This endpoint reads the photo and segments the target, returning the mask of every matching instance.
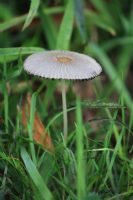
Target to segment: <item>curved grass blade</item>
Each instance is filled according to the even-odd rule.
[[[46,185],[39,172],[34,164],[31,159],[25,148],[22,147],[21,150],[21,156],[29,175],[36,186],[36,187],[38,190],[42,198],[42,200],[51,200],[53,199],[52,194]]]
[[[89,45],[87,49],[86,49],[88,53],[92,52],[95,57],[99,59],[99,60],[102,64],[105,71],[110,79],[113,83],[115,87],[119,94],[121,94],[123,91],[124,95],[123,98],[126,104],[129,108],[129,109],[133,109],[133,102],[130,94],[127,88],[124,84],[120,77],[115,69],[115,68],[111,61],[106,54],[104,50],[97,45],[93,43],[92,43],[90,44]]]
[[[35,16],[36,16],[36,14],[40,4],[40,0],[31,0],[30,9],[27,17],[22,30],[26,29],[30,24]]]
[[[4,22],[0,23],[0,32],[2,32],[15,26],[21,23],[25,20],[27,15],[25,14],[26,15],[19,16],[11,19]]]
[[[114,27],[115,27],[115,22],[111,14],[110,13],[108,5],[105,1],[97,0],[91,0],[92,5],[93,4],[100,14],[100,17],[102,15],[109,23],[111,25]]]
[[[124,107],[120,105],[115,103],[100,103],[92,102],[94,103],[89,102],[85,102],[81,101],[81,106],[83,107],[87,107],[91,109],[102,108],[106,108],[110,109],[108,108],[114,109],[118,109]],[[61,111],[62,112],[57,112],[59,113],[55,115],[49,122],[46,127],[46,130],[48,130],[51,125],[60,117],[62,116],[63,112]],[[68,107],[67,112],[70,112],[76,110],[76,106],[74,106],[69,108]]]
[[[26,14],[24,15],[13,17],[14,18],[8,17],[9,18],[5,21],[0,23],[0,32],[6,31],[6,30],[18,25],[24,22],[26,19],[28,15],[29,14]],[[64,10],[65,9],[61,6],[57,6],[59,7],[55,6],[57,7],[45,8],[43,9],[43,13],[44,11],[46,15],[50,15],[62,13]],[[38,13],[35,13],[37,14],[33,17],[38,17]],[[1,12],[1,7],[0,10]]]
[[[133,37],[129,36],[125,36],[127,37],[115,38],[117,39],[107,40],[109,41],[104,44],[103,45],[104,50],[109,51],[118,46],[133,45]]]
[[[4,153],[5,152],[0,152],[0,157],[1,161],[6,161],[8,163],[19,172],[20,176],[20,178],[23,177],[22,181],[26,184],[28,183],[28,177],[27,179],[26,174],[21,161],[17,158],[15,158],[12,156],[10,156]]]
[[[86,17],[88,20],[89,24],[94,25],[95,25],[100,28],[108,32],[113,35],[116,35],[116,31],[114,27],[106,20],[108,19],[106,19],[101,16],[99,18],[99,14],[98,14],[91,10],[86,9],[85,12]]]
[[[0,48],[0,63],[3,63],[12,61],[18,59],[20,56],[34,53],[39,52],[44,50],[43,48],[35,47],[16,47],[12,48]]]

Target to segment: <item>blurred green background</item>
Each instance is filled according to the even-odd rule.
[[[113,200],[133,200],[133,147],[132,143],[133,139],[133,134],[132,130],[133,124],[133,54],[133,0],[127,0],[39,0],[33,0],[29,1],[25,0],[1,0],[0,3],[0,200],[12,199],[13,200],[47,200],[51,199],[64,200]],[[52,49],[70,50],[86,54],[95,58],[101,65],[103,69],[101,76],[91,81],[75,82],[66,82],[67,94],[67,101],[69,112],[69,135],[67,143],[63,137],[62,128],[61,86],[59,81],[43,80],[26,74],[23,69],[23,63],[25,58],[30,54],[44,50],[54,50]],[[47,130],[54,146],[54,154],[49,152],[47,144],[43,147],[32,140],[32,129],[35,109],[39,114],[40,118]],[[31,111],[27,127],[23,127],[21,118],[22,110],[21,106],[28,93],[31,95]],[[76,96],[80,96],[81,100],[77,100]]]

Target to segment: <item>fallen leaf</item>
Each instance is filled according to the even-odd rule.
[[[34,116],[33,133],[33,137],[34,141],[35,141],[43,146],[43,148],[49,150],[51,152],[55,151],[54,150],[54,148],[51,138],[47,132],[38,114],[37,113],[36,111]],[[25,102],[23,103],[22,108],[22,123],[25,128],[26,126],[30,116],[30,110],[31,100],[31,96],[28,94]]]

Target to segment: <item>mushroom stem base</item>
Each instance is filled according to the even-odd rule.
[[[63,114],[63,126],[64,138],[66,139],[67,138],[68,130],[68,125],[67,110],[66,95],[66,87],[65,82],[66,81],[62,80],[62,100]]]

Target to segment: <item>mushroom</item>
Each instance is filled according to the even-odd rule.
[[[30,55],[25,61],[24,64],[24,69],[31,74],[39,76],[44,78],[55,79],[61,79],[62,81],[62,98],[63,112],[64,132],[64,136],[66,139],[67,135],[68,129],[67,115],[66,94],[65,84],[65,80],[85,80],[94,78],[100,74],[102,70],[101,66],[92,58],[86,55],[79,53],[71,51],[57,50],[52,50],[50,51],[46,51]]]

